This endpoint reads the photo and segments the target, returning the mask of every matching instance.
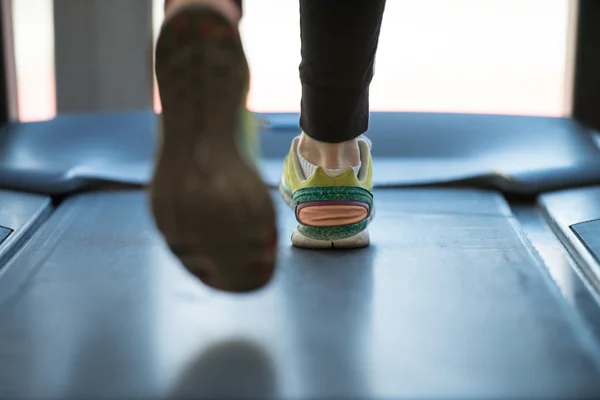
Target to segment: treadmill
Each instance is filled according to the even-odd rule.
[[[2,2],[1,41],[0,134],[0,399],[163,398],[325,398],[600,398],[600,73],[600,1],[580,0],[575,8],[577,35],[572,118],[469,114],[373,112],[371,122],[378,215],[371,227],[372,247],[356,251],[309,251],[292,248],[284,236],[280,239],[277,272],[270,286],[251,294],[231,295],[206,288],[184,270],[159,237],[150,215],[146,190],[156,148],[151,88],[138,71],[152,65],[118,65],[97,55],[143,49],[129,58],[144,60],[153,7],[147,0],[54,0],[58,117],[48,121],[20,123],[15,114],[15,70],[10,1]],[[299,132],[296,113],[259,113],[263,143],[262,171],[273,192],[281,232],[292,232],[296,222],[275,189],[289,141]],[[80,99],[73,85],[112,74],[118,66],[124,84],[139,85],[138,98],[120,97],[119,110],[100,110]],[[94,21],[110,16],[115,28],[129,26],[131,35],[121,43],[112,36],[88,47],[76,44],[100,37]],[[92,36],[83,38],[71,32],[78,29]],[[75,66],[73,58],[74,47],[81,56]]]

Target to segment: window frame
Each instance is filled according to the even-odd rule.
[[[0,75],[2,78],[0,81],[0,125],[3,126],[12,122],[18,121],[18,102],[17,91],[16,66],[14,46],[12,4],[12,0],[0,0],[0,33],[3,37],[0,41]]]
[[[574,47],[573,83],[572,94],[572,118],[600,132],[600,24],[596,21],[600,21],[600,1],[588,0],[578,0],[575,25],[576,37]]]

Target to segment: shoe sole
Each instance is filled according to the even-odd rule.
[[[190,272],[211,287],[229,292],[245,292],[255,290],[263,286],[270,280],[274,269],[277,237],[275,211],[269,191],[256,168],[244,155],[239,147],[238,125],[244,103],[249,77],[248,66],[238,31],[217,11],[203,5],[189,5],[179,10],[163,24],[156,48],[156,72],[162,104],[162,146],[158,157],[150,190],[151,206],[157,226],[172,251]]]
[[[368,228],[350,237],[336,240],[319,240],[308,237],[296,229],[291,236],[292,245],[299,248],[312,249],[355,249],[367,247],[370,245],[370,234]],[[279,190],[282,200],[292,209],[294,209],[294,205],[290,197],[280,184]],[[375,214],[374,209],[369,218],[371,221]]]

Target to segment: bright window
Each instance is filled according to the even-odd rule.
[[[12,1],[15,50],[19,111],[19,118],[23,121],[30,121],[52,119],[56,114],[54,59],[54,45],[53,4],[52,0],[19,0]]]
[[[529,114],[559,116],[565,109],[564,99],[568,0],[388,0],[386,8],[376,66],[376,75],[371,87],[371,110]],[[253,76],[250,108],[260,111],[295,111],[299,109],[300,86],[298,81],[299,47],[299,19],[297,2],[276,0],[248,0],[245,5],[246,17],[242,28]]]
[[[567,55],[568,0],[388,0],[376,66],[376,76],[371,89],[372,110],[463,112],[562,116],[569,107],[565,98]],[[246,0],[242,33],[252,71],[252,88],[249,105],[254,111],[297,111],[299,107],[300,85],[297,77],[300,55],[298,2],[294,1],[268,0]],[[53,52],[52,0],[13,0],[20,115],[22,120],[37,120],[50,118],[55,115]],[[162,17],[162,0],[153,0],[155,8],[155,32]]]

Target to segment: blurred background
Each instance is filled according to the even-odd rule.
[[[565,94],[570,92],[569,58],[568,54],[569,0],[388,0],[376,66],[376,76],[371,89],[372,111],[427,111],[560,116],[568,114],[570,101]],[[297,0],[246,0],[242,32],[252,72],[252,87],[248,106],[255,111],[298,111],[300,95],[298,65],[300,61],[299,14]],[[54,72],[53,0],[19,0],[13,2],[15,46],[20,119],[27,121],[44,120],[56,116]],[[162,18],[163,0],[153,0],[155,37]],[[156,96],[156,109],[161,110]]]

